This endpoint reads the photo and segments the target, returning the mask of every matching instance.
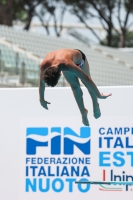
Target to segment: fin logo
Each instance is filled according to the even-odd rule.
[[[88,127],[81,127],[80,130],[80,136],[69,127],[66,127],[62,129],[61,127],[53,127],[49,129],[50,128],[45,127],[31,128],[30,127],[26,129],[26,154],[29,155],[35,155],[36,153],[37,148],[44,147],[49,147],[51,155],[59,155],[62,153],[61,150],[62,144],[63,146],[63,154],[68,155],[73,155],[74,153],[74,146],[76,146],[83,154],[88,155],[90,154],[90,128]],[[63,137],[63,140],[60,138]]]

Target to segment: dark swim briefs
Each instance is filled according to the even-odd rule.
[[[80,63],[75,65],[77,65],[77,66],[81,68],[84,64],[85,63],[85,59],[86,57],[84,53],[78,49],[74,49],[77,50],[81,53],[82,57],[82,59]]]

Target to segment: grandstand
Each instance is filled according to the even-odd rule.
[[[86,55],[89,61],[91,74],[93,79],[98,86],[106,86],[129,85],[133,85],[133,53],[124,52],[111,48],[100,46],[92,46],[88,47],[87,45],[75,40],[64,39],[48,36],[38,34],[25,31],[16,30],[12,28],[1,25],[0,28],[0,84],[4,86],[8,85],[17,86],[38,86],[39,70],[39,64],[43,58],[48,52],[61,48],[70,48],[79,49],[83,51]],[[57,86],[67,86],[67,84],[62,76]],[[5,73],[7,74],[6,79],[2,82]]]

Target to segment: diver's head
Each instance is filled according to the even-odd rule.
[[[61,75],[59,68],[54,66],[50,66],[52,67],[48,67],[48,68],[44,70],[43,74],[43,78],[44,82],[46,82],[48,86],[54,87],[55,85],[56,87],[56,83],[57,84],[59,79]]]

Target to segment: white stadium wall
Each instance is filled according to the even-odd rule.
[[[83,126],[80,114],[71,90],[70,88],[46,88],[45,95],[45,99],[50,102],[49,111],[40,106],[38,92],[38,88],[30,89],[0,89],[0,199],[3,200],[40,200],[49,199],[68,200],[93,199],[108,200],[117,199],[126,200],[124,199],[132,200],[133,192],[133,186],[115,185],[76,185],[75,181],[83,180],[102,181],[133,181],[133,90],[133,86],[129,87],[99,87],[99,90],[105,94],[112,93],[112,96],[105,100],[99,100],[102,116],[98,119],[94,119],[93,115],[92,102],[86,88],[82,88],[83,90],[85,105],[89,112],[88,116],[90,124],[90,128]]]

